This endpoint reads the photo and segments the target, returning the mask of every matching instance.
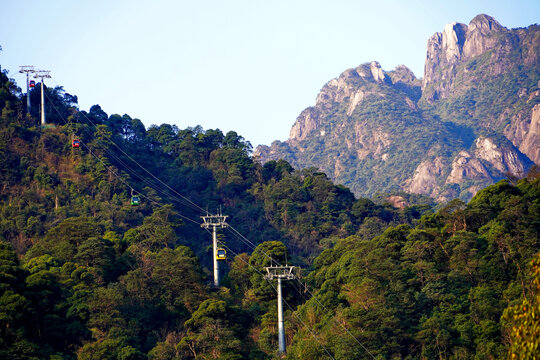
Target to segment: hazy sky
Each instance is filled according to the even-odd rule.
[[[0,63],[25,91],[24,76],[18,73],[19,65],[34,65],[39,69],[51,70],[52,78],[45,82],[50,86],[61,85],[69,93],[78,96],[81,111],[98,104],[109,114],[126,114],[141,119],[145,125],[170,123],[182,128],[199,125],[224,131],[235,130],[255,145],[287,139],[290,128],[301,111],[314,103],[318,92],[325,83],[347,69],[376,59],[387,72],[400,64],[408,65],[418,77],[422,77],[427,40],[433,33],[443,30],[445,24],[456,21],[468,24],[475,15],[486,12],[508,28],[524,27],[540,21],[540,0],[458,0],[448,1],[426,0],[393,1],[333,0],[191,0],[99,0],[85,1],[63,0],[0,0]]]

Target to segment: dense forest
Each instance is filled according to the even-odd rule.
[[[540,243],[540,175],[534,168],[526,178],[502,181],[479,192],[468,204],[456,200],[435,209],[427,198],[409,197],[409,206],[397,210],[381,196],[377,199],[356,198],[348,188],[333,184],[325,174],[314,168],[296,171],[282,159],[261,165],[251,157],[251,146],[240,134],[198,127],[183,129],[167,124],[145,128],[141,121],[127,115],[107,114],[96,104],[87,112],[78,110],[77,98],[58,87],[45,89],[48,128],[38,126],[40,87],[30,91],[32,109],[25,111],[26,97],[4,70],[0,76],[0,359],[157,359],[270,359],[280,357],[277,350],[276,284],[264,278],[265,267],[274,264],[296,265],[295,279],[283,283],[288,359],[463,359],[530,358],[539,352],[540,329]],[[212,236],[200,226],[202,216],[219,210],[228,216],[229,227],[219,231],[218,238],[228,255],[222,266],[222,287],[211,286]],[[131,195],[140,197],[140,206],[130,205]],[[81,147],[72,147],[72,139],[80,140]]]

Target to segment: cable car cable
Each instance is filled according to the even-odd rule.
[[[204,209],[186,197],[179,193],[161,180],[141,165],[128,154],[119,146],[113,141],[110,139],[108,140],[126,156],[136,164],[143,170],[159,182],[168,188],[189,203],[190,203],[203,213],[205,212],[205,209]],[[91,123],[95,126],[95,124],[85,115],[87,114],[82,113],[85,118]],[[97,132],[98,131],[100,130],[96,128]]]
[[[175,196],[163,190],[156,184],[151,182],[145,177],[136,172],[132,167],[128,165],[119,157],[113,152],[111,148],[106,148],[105,151],[109,157],[116,160],[120,164],[121,164],[125,171],[133,175],[139,179],[158,192],[169,197],[175,197]],[[146,169],[141,165],[134,160],[119,146],[111,139],[105,137],[105,141],[106,140],[117,148],[140,167],[150,174],[159,181],[163,183],[160,179],[154,176]],[[199,207],[195,204],[196,207],[193,207],[193,203],[187,198],[182,199],[177,197],[178,201],[181,203],[186,202],[185,206],[186,205],[193,208],[195,210],[200,211]],[[83,111],[78,113],[86,118],[89,123],[93,125],[97,132],[103,135],[105,135],[97,126],[94,122],[87,117]],[[83,130],[90,134],[95,139],[94,133],[89,129],[83,129]],[[175,190],[169,187],[170,189]],[[168,186],[167,184],[164,185]]]
[[[182,195],[158,178],[140,164],[130,156],[119,146],[111,139],[106,139],[117,148],[131,160],[147,173],[178,195],[183,199],[189,203],[195,206],[197,210],[205,211],[204,209],[192,201],[188,198]],[[135,172],[120,159],[114,154],[111,155],[116,159],[125,167],[131,170],[135,174],[142,180],[148,184],[149,184],[143,177],[139,175]],[[229,228],[236,233],[242,238],[248,242],[253,247],[254,251],[257,247],[248,239],[239,232],[232,226],[230,224]],[[96,128],[96,131],[100,132],[100,131],[92,120],[83,112],[79,112],[84,117]],[[271,262],[279,266],[281,264],[275,260],[265,252],[261,250],[260,251],[271,260]],[[152,182],[151,185],[155,186]]]
[[[270,259],[271,263],[271,265],[276,264],[277,266],[281,266],[281,265],[278,261],[274,259],[264,251],[260,249],[258,250],[256,245],[248,239],[232,226],[230,226],[226,228],[229,229],[233,234],[234,235],[245,243],[249,244],[252,248],[253,252],[258,251],[260,252]]]
[[[189,203],[195,206],[197,210],[205,211],[204,209],[192,201],[188,198],[182,195],[158,178],[145,168],[136,161],[111,139],[108,139],[111,144],[112,144],[131,160],[147,173],[151,175],[151,176],[171,190],[183,199]],[[230,225],[229,227],[240,236],[252,245],[255,250],[256,246],[244,236],[240,233],[233,227]],[[84,112],[79,112],[84,117],[95,127],[98,132],[100,131],[92,121],[88,117]],[[265,252],[260,250],[264,255],[268,257],[271,261],[278,265],[281,265]],[[120,162],[124,165],[126,163]],[[142,177],[139,178],[143,179]]]
[[[123,169],[119,169],[125,171],[141,181],[157,192],[165,196],[174,198],[175,196],[166,191],[161,188],[156,184],[150,181],[145,177],[141,175],[137,172],[130,166],[124,162],[124,160],[117,156],[115,152],[113,152],[111,148],[106,148],[105,151],[108,157],[114,160],[121,165]],[[90,129],[84,129],[81,131],[91,134],[91,138],[94,135]],[[177,197],[176,197],[180,203],[183,203],[183,200]],[[114,143],[111,139],[106,139],[113,143]]]
[[[199,206],[186,197],[180,194],[158,178],[132,158],[110,139],[107,139],[130,159],[146,172],[177,194],[183,199],[196,206],[197,210],[205,211]],[[350,333],[348,329],[335,318],[321,302],[311,293],[307,287],[305,287],[306,289],[315,300],[321,305],[348,334],[355,339],[358,344],[374,359],[376,359],[367,348],[355,337]],[[114,175],[127,186],[132,188],[117,174],[100,158],[95,154],[92,151],[85,143],[82,143],[84,147],[110,171]],[[232,226],[229,227],[238,238],[243,240],[253,247],[254,251],[256,250],[256,246],[248,239]],[[199,225],[200,223],[176,211],[173,211],[180,217]],[[67,122],[54,104],[50,99],[47,94],[45,94],[51,104],[64,122]],[[139,194],[143,197],[154,203],[161,207],[166,206],[140,193]],[[261,250],[259,250],[273,262],[279,266],[281,264],[265,252]],[[222,245],[236,256],[239,255],[223,244]],[[283,299],[286,304],[291,310],[295,315],[295,313],[291,306]],[[83,112],[83,116],[87,118],[87,120],[95,126],[95,125]],[[260,272],[251,265],[246,262],[246,264],[255,269],[258,273],[262,275]],[[144,181],[143,177],[134,172],[140,179]],[[334,359],[326,349],[325,350],[328,355]],[[120,162],[125,165],[119,158],[115,157]],[[298,318],[301,322],[305,325],[300,318]],[[273,286],[268,279],[268,281],[272,286],[276,290]],[[96,132],[100,130],[96,128]],[[155,186],[155,184],[151,183],[150,184]],[[240,259],[245,262],[241,257]],[[216,257],[216,254],[212,255]],[[299,281],[295,277],[295,280]]]
[[[171,196],[171,194],[161,189],[155,184],[151,182],[146,178],[142,176],[135,171],[129,166],[123,162],[123,160],[116,156],[116,154],[109,149],[104,150],[108,155],[108,157],[114,159],[119,163],[125,168],[124,170],[133,175],[145,183],[151,188],[157,192],[170,197],[174,197],[174,195]],[[55,109],[65,123],[66,121],[62,116],[56,107]],[[86,131],[91,134],[91,129],[85,129],[82,131]],[[180,204],[183,201],[180,199]],[[69,121],[68,123],[65,125],[69,125]],[[54,107],[53,105],[49,98],[49,100]],[[118,169],[121,170],[123,169]],[[193,221],[195,220],[190,220]]]
[[[89,152],[93,156],[101,162],[107,169],[109,171],[121,181],[125,185],[132,190],[132,187],[113,170],[99,157],[90,149],[90,147],[83,142],[82,144]],[[173,211],[179,216],[200,226],[200,222],[194,220],[182,214],[177,211]],[[166,206],[162,204],[141,193],[139,193],[140,196],[161,207]],[[58,110],[55,105],[51,103],[57,112],[64,122],[66,122],[62,115]]]

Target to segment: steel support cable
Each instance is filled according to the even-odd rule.
[[[184,200],[193,205],[195,210],[199,210],[206,212],[203,208],[199,206],[188,198],[180,194],[161,180],[155,176],[130,156],[119,146],[115,142],[110,139],[106,139],[131,160],[147,173],[178,195],[180,200]],[[160,190],[155,189],[156,185],[145,180],[142,176],[135,172],[132,168],[128,166],[119,158],[115,154],[111,152],[111,157],[115,159],[127,169],[128,169],[139,178],[148,184],[152,185],[151,188],[158,191]],[[251,246],[255,251],[256,245],[248,239],[232,226],[226,228],[229,229],[240,239]],[[78,112],[91,124],[95,127],[97,131],[103,134],[97,127],[95,123],[87,116],[82,112]],[[274,259],[264,251],[258,250],[270,259],[272,264],[280,265],[280,263]],[[52,105],[65,123],[67,123],[59,111],[49,98],[47,94],[45,94]],[[161,194],[165,194],[162,190]],[[149,198],[144,196],[142,197]],[[88,130],[89,134],[90,130]]]
[[[159,183],[154,183],[142,175],[137,172],[115,153],[111,148],[107,148],[106,152],[109,157],[114,159],[126,169],[126,171],[130,173],[135,177],[139,179],[151,188],[162,194],[174,199],[183,205],[187,206],[194,210],[199,211],[199,207],[194,207],[191,203],[167,191],[160,187]],[[91,130],[87,129],[86,128],[85,132],[92,134]],[[107,139],[108,141],[116,146],[116,145],[111,139]]]
[[[147,177],[145,177],[137,172],[131,167],[128,165],[120,158],[110,149],[108,149],[107,153],[126,169],[135,177],[139,179],[145,184],[160,194],[167,197],[176,202],[191,209],[192,210],[199,211],[199,209],[194,207],[189,203],[181,198],[180,198],[173,194],[169,191],[161,187],[160,187],[158,183],[151,182]]]
[[[289,282],[299,294],[302,298],[304,302],[308,301],[310,299],[309,296],[306,295],[305,292],[302,292],[301,287],[302,286],[298,286],[293,280],[293,282]],[[296,280],[296,277],[295,278]]]
[[[128,154],[119,146],[113,141],[110,139],[108,140],[117,148],[127,157],[137,165],[143,170],[159,182],[179,196],[179,197],[184,199],[186,201],[191,204],[203,213],[207,211],[186,197],[181,194],[164,182],[153,174],[140,164]],[[90,123],[96,127],[96,130],[99,131],[94,123],[90,120],[86,114],[82,113],[83,117],[85,117]]]
[[[334,360],[335,359],[322,343],[319,338],[316,334],[314,330],[308,326],[306,324],[299,316],[285,299],[282,296],[282,300],[287,306],[291,311],[291,312],[300,322],[304,327],[308,329],[311,334],[317,342],[324,350],[329,357]],[[247,265],[253,269],[265,279],[270,285],[277,294],[277,290],[270,280],[265,278],[263,274],[256,268],[250,264],[240,257],[232,250],[227,246],[221,242],[221,246],[222,246],[235,255],[235,257],[239,259]]]
[[[90,154],[100,161],[107,169],[109,171],[115,176],[125,185],[130,188],[132,187],[119,175],[98,156],[85,144],[83,142],[83,146],[88,150]],[[164,207],[165,205],[141,193],[138,195],[159,207]],[[200,223],[184,215],[173,209],[173,213],[174,213],[184,219],[194,223],[198,225],[200,225]]]
[[[227,227],[227,229],[232,232],[232,234],[241,240],[245,243],[252,247],[253,251],[255,252],[257,247],[255,244],[248,239],[232,226]],[[276,264],[277,266],[281,266],[281,264],[276,260],[271,257],[268,253],[260,249],[256,251],[258,251],[265,255],[271,261],[271,265]]]
[[[179,196],[181,198],[185,200],[190,206],[194,206],[194,209],[203,212],[207,212],[201,207],[192,201],[188,198],[179,193],[161,180],[141,165],[128,154],[119,146],[115,142],[110,139],[107,140],[112,144],[137,165],[147,173],[159,182],[164,185]],[[82,114],[83,117],[97,129],[95,130],[103,134],[97,127],[95,123],[83,112],[79,111],[79,114]],[[48,97],[49,102],[55,109],[65,123],[67,122],[63,117],[52,101],[50,99],[46,93],[44,95]]]
[[[128,165],[120,158],[109,148],[105,150],[109,157],[115,160],[124,167],[126,171],[142,181],[155,191],[169,197],[176,198],[179,203],[183,205],[190,207],[195,210],[199,211],[200,207],[193,207],[192,202],[188,199],[187,201],[168,192],[160,188],[158,184],[150,182],[149,180],[138,173],[131,167]],[[95,139],[95,137],[92,131],[88,129],[83,129],[83,132],[85,132]],[[107,138],[107,140],[118,148],[121,149],[121,148],[111,140]],[[66,123],[66,122],[56,107],[55,109],[62,118],[62,120]],[[49,100],[50,103],[55,107],[50,99],[47,94],[45,94]],[[85,116],[92,125],[96,126],[92,121]],[[141,167],[143,166],[137,163]],[[147,172],[149,171],[145,169]]]
[[[90,147],[83,142],[80,143],[88,150],[90,154],[102,163],[107,169],[109,171],[121,181],[125,185],[130,188],[132,188],[128,183],[98,156],[94,153]],[[182,218],[198,225],[200,225],[200,222],[194,220],[184,215],[173,209],[173,212]],[[166,206],[160,203],[141,193],[140,196],[157,205],[160,207]],[[65,123],[67,123],[55,105],[50,102],[61,118]]]
[[[157,192],[157,193],[170,198],[174,201],[178,201],[181,205],[186,205],[191,208],[198,211],[198,209],[195,209],[181,199],[175,196],[163,189],[158,186],[158,184],[152,182],[134,170],[121,159],[122,158],[117,157],[115,153],[109,149],[106,150],[108,157],[112,158],[118,163],[122,166],[123,170],[125,169],[132,177],[137,178],[149,187]]]
[[[110,168],[100,157],[95,154],[85,142],[81,142],[82,145],[112,173],[123,183],[130,188],[132,187]],[[232,226],[229,226],[228,229],[238,238],[250,246],[255,250],[256,249],[256,245],[248,239]],[[142,180],[145,181],[145,179],[128,166],[112,152],[112,156],[125,167]],[[49,101],[65,124],[70,124],[64,118],[58,109],[50,99],[47,94],[46,95]],[[278,261],[274,259],[264,251],[258,250],[271,260],[271,264],[281,265]],[[156,201],[141,193],[140,196],[154,203],[163,208],[164,205]],[[179,216],[200,226],[200,223],[178,212],[176,212]],[[147,172],[151,174],[148,170],[145,169],[138,163],[126,154],[133,161]],[[87,119],[91,123],[95,126],[95,124],[83,114]],[[112,140],[109,141],[121,150]],[[155,186],[155,183],[145,182],[148,184]],[[189,200],[190,203],[195,204],[191,201],[183,196],[181,197]],[[160,190],[150,186],[153,190]],[[202,209],[198,205],[197,209]],[[162,183],[164,184],[161,180],[157,179]]]
[[[150,182],[142,176],[135,171],[133,169],[123,162],[123,160],[116,156],[116,154],[109,149],[105,149],[106,153],[108,159],[113,159],[120,164],[121,164],[124,169],[118,169],[123,170],[127,173],[134,177],[139,179],[144,182],[159,193],[166,194],[158,189],[154,189],[155,184]],[[89,129],[83,129],[82,132],[88,134],[90,138],[96,139],[93,132]],[[59,114],[64,122],[66,122],[56,108],[55,109]],[[46,95],[50,102],[54,106],[50,100],[50,98]],[[69,120],[66,125],[70,124]]]
[[[138,179],[161,194],[167,194],[159,189],[155,189],[155,184],[149,181],[144,177],[135,171],[129,166],[112,151],[109,149],[105,150],[108,159],[112,159],[123,167],[119,169],[124,171],[133,177],[133,178]],[[82,131],[91,134],[93,133],[89,130]]]
[[[124,151],[123,149],[110,139],[106,139],[122,152],[126,156],[152,177],[172,191],[189,204],[191,204],[196,207],[194,209],[206,212],[203,208],[199,206],[188,198],[182,195],[161,180],[141,165]],[[256,251],[256,245],[248,239],[232,226],[226,228],[231,230],[233,234],[246,243],[252,246],[253,250]],[[91,154],[101,162],[110,171],[127,186],[131,188],[125,181],[105,164],[103,160],[93,153],[87,145],[83,143],[83,146],[88,149]],[[375,359],[375,358],[363,344],[359,342],[359,340],[350,333],[348,329],[330,314],[335,321],[352,337],[353,337],[358,344]],[[114,155],[112,156],[125,167],[128,168],[142,180],[146,183],[155,186],[155,183],[150,183],[128,166],[120,159]],[[62,119],[64,123],[68,124],[54,104],[50,99],[46,93],[45,95],[51,104]],[[200,225],[200,223],[176,211],[174,212],[181,217],[198,225]],[[271,263],[275,263],[278,267],[280,263],[265,252],[261,250],[258,250],[270,259]],[[140,195],[145,198],[161,207],[165,206],[141,193]],[[328,312],[328,309],[306,288],[306,289],[315,300]],[[83,112],[82,114],[96,129],[96,131],[100,131],[96,126]],[[288,303],[283,299],[287,306],[294,312]],[[237,255],[235,252],[224,246],[234,254]],[[269,284],[276,290],[271,283]],[[161,191],[162,194],[168,194]],[[256,268],[255,270],[260,273]],[[151,186],[152,189],[156,190]]]
[[[126,156],[136,164],[147,173],[178,195],[178,196],[197,208],[195,209],[203,212],[207,212],[201,207],[192,201],[188,198],[182,195],[154,175],[135,160],[113,141],[111,139],[107,139]],[[235,229],[233,226],[229,225],[228,229],[229,229],[236,233],[240,237],[249,243],[255,251],[256,245]],[[92,120],[88,118],[84,112],[78,112],[85,118],[95,127],[96,127],[96,131],[100,131]],[[261,250],[260,251],[271,260],[271,263],[274,263],[279,266],[281,264],[275,260],[265,252]],[[139,178],[144,179],[140,175]],[[113,156],[119,160],[115,155]],[[127,169],[127,165],[124,165]]]

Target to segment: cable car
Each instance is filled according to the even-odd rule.
[[[79,148],[80,146],[80,140],[78,139],[73,139],[72,142],[72,147],[75,148]]]
[[[136,195],[131,197],[131,206],[138,206],[140,203],[140,197]]]
[[[216,259],[219,260],[225,260],[226,258],[226,250],[223,248],[218,248],[216,252]]]
[[[30,80],[29,85],[29,87],[33,88],[34,86],[35,88],[35,81],[34,80]]]
[[[135,190],[131,189],[131,206],[138,206],[140,203],[140,197],[136,195],[134,195],[134,191]]]

